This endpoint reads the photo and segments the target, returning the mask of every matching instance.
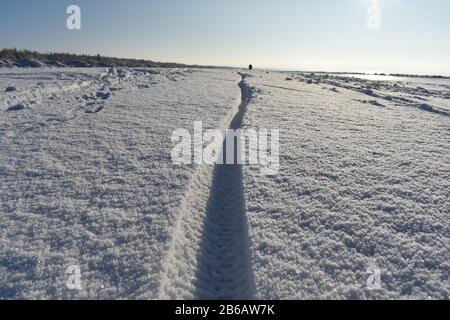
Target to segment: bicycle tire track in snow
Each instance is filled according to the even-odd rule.
[[[162,271],[159,298],[164,299],[248,299],[253,297],[255,293],[255,287],[249,254],[250,242],[246,217],[242,171],[242,165],[217,165],[213,167],[205,165],[199,166],[190,183],[181,204],[180,211],[174,230],[173,235]],[[251,89],[245,82],[246,75],[241,74],[242,80],[239,84],[241,91],[241,100],[239,106],[233,108],[224,128],[237,129],[241,127],[247,106],[251,98]]]

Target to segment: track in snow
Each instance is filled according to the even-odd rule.
[[[251,266],[249,249],[250,245],[247,225],[243,183],[242,165],[215,165],[212,184],[203,231],[203,236],[200,247],[200,253],[196,275],[197,279],[195,297],[201,299],[248,299],[254,295],[254,281]],[[242,126],[242,122],[251,94],[250,90],[244,82],[245,75],[239,85],[242,93],[242,100],[238,112],[231,122],[230,129],[238,129]],[[226,145],[224,141],[224,157],[226,157]]]
[[[160,294],[161,299],[252,299],[255,294],[255,286],[249,253],[250,243],[247,224],[242,172],[242,165],[216,165],[213,167],[203,166],[199,168],[189,186],[181,207],[181,215],[176,224],[174,234],[165,263],[163,267]],[[233,110],[231,120],[227,127],[233,129],[240,129],[246,109],[251,97],[251,91],[245,82],[245,75],[241,75],[243,80],[238,84],[241,89],[241,102],[237,110]]]

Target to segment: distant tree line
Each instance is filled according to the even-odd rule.
[[[93,55],[62,53],[40,53],[35,51],[25,50],[19,50],[15,49],[2,49],[0,52],[0,65],[23,67],[56,66],[65,67],[63,66],[72,67],[159,67],[166,68],[187,67],[187,65],[175,63],[167,63],[144,60],[115,58],[98,55]]]

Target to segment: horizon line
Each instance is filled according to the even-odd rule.
[[[279,72],[298,72],[317,73],[340,74],[350,74],[373,75],[399,76],[422,77],[437,77],[450,78],[450,74],[419,73],[412,72],[410,73],[390,72],[380,71],[376,72],[370,71],[336,71],[338,70],[332,71],[326,69],[316,68],[312,68],[296,67],[290,68],[274,66],[266,66],[265,65],[258,67],[254,67],[255,70]],[[15,48],[0,48],[0,51],[5,50],[16,50],[19,52],[24,51],[28,51],[44,55],[51,54],[63,54],[94,57],[99,55],[104,58],[118,59],[150,62],[166,64],[175,64],[184,65],[190,67],[219,68],[228,68],[239,69],[246,68],[245,66],[241,66],[222,64],[203,64],[195,63],[193,64],[176,61],[164,61],[157,59],[153,59],[134,57],[120,57],[112,55],[99,53],[80,53],[68,52],[46,51],[44,52],[39,50],[23,48],[18,49],[14,47]]]

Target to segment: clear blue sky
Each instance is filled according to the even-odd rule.
[[[251,64],[260,67],[311,70],[393,72],[417,73],[450,74],[450,0],[381,0],[381,30],[373,31],[366,27],[368,0],[123,0],[42,0],[38,1],[22,0],[2,0],[0,6],[0,47],[13,47],[49,51],[85,53],[190,63],[240,66]],[[66,29],[66,7],[71,4],[80,5],[82,12],[82,31],[70,31]]]

